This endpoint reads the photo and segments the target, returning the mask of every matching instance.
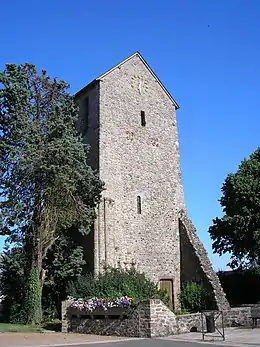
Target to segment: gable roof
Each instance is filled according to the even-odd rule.
[[[179,109],[179,105],[177,103],[163,84],[142,56],[139,52],[136,52],[130,56],[112,68],[95,79],[85,87],[79,91],[77,92],[75,96],[77,97],[87,89],[93,85],[95,84],[95,82],[99,81],[107,75],[130,60],[134,57],[137,56],[142,62],[153,76],[158,83],[167,95],[174,105],[176,109]]]

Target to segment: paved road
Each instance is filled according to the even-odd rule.
[[[201,341],[201,334],[195,333],[190,333],[163,338],[152,339],[122,338],[110,336],[99,336],[79,334],[51,333],[42,334],[36,333],[25,334],[17,333],[8,333],[0,334],[0,347],[41,347],[45,346],[52,347],[121,347],[231,347],[260,347],[260,329],[244,329],[230,328],[225,330],[226,341],[222,341],[217,338],[214,338],[215,341]],[[207,340],[213,337],[207,336]]]
[[[204,344],[190,342],[176,341],[161,339],[141,339],[137,340],[127,341],[114,342],[96,343],[92,343],[83,345],[61,346],[64,347],[203,347],[201,346],[208,347],[213,347],[211,346],[219,347],[223,347],[223,345],[219,345],[215,342],[214,344],[202,343]],[[231,346],[227,342],[227,346]],[[246,346],[249,347],[249,345]]]

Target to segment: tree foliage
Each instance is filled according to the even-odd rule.
[[[220,255],[227,252],[231,252],[231,261],[229,265],[233,268],[240,267],[250,267],[259,266],[260,262],[260,147],[255,152],[251,154],[249,158],[242,161],[236,173],[228,175],[222,187],[222,196],[220,201],[224,214],[222,218],[217,218],[213,220],[213,225],[208,229],[213,242],[213,250]]]
[[[43,266],[46,270],[46,277],[43,286],[42,299],[43,313],[44,319],[53,319],[60,315],[60,309],[61,301],[66,299],[66,286],[69,281],[75,282],[82,274],[85,263],[83,253],[83,248],[77,244],[74,239],[75,234],[75,230],[69,230],[58,239],[48,251],[47,256],[43,262]],[[22,246],[6,249],[3,253],[3,257],[0,266],[0,291],[5,297],[3,301],[4,311],[4,317],[5,321],[13,323],[26,323],[26,300],[29,300],[26,296],[26,283],[25,279],[26,273],[26,254],[24,248]]]
[[[80,246],[76,237],[77,231],[72,228],[67,230],[53,245],[51,249],[49,250],[43,266],[46,270],[46,276],[43,289],[43,305],[45,318],[49,317],[51,319],[61,315],[61,301],[66,300],[66,289],[68,282],[77,280],[84,272],[84,267],[86,263],[84,259],[84,251],[82,246]]]
[[[23,293],[24,286],[25,282],[25,255],[21,247],[14,247],[10,250],[6,249],[2,255],[2,260],[0,266],[0,291],[4,298],[3,303],[3,319],[8,322],[17,323],[25,323],[25,318],[22,307]]]
[[[69,86],[66,82],[50,78],[44,70],[39,74],[34,65],[28,64],[21,65],[7,64],[5,68],[0,74],[0,212],[1,235],[9,235],[9,242],[22,243],[26,253],[27,271],[26,276],[30,290],[31,300],[27,300],[27,304],[33,307],[27,307],[28,317],[28,323],[39,323],[40,315],[41,289],[43,285],[44,277],[43,261],[54,242],[65,230],[73,226],[80,229],[82,233],[88,233],[92,226],[95,215],[95,207],[99,200],[102,189],[102,185],[97,176],[87,164],[87,146],[83,143],[81,135],[76,131],[76,123],[78,111],[73,98],[68,91]]]

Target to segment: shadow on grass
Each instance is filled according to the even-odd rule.
[[[56,319],[55,320],[48,322],[43,323],[42,328],[45,330],[57,332],[61,332],[61,330],[62,324],[60,320]]]

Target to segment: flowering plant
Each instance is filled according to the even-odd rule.
[[[125,295],[120,298],[115,299],[117,300],[110,299],[94,298],[86,300],[80,299],[76,300],[70,297],[69,296],[68,300],[72,300],[72,302],[70,305],[71,308],[76,308],[80,310],[87,310],[91,312],[93,312],[96,308],[100,308],[105,310],[105,312],[108,308],[117,307],[128,307],[132,305],[134,300],[135,299],[129,298]]]
[[[158,285],[148,278],[146,278],[144,274],[137,272],[135,268],[125,269],[119,266],[118,268],[106,267],[104,271],[98,275],[90,274],[84,276],[80,276],[77,280],[69,283],[66,289],[66,293],[74,299],[82,298],[82,300],[73,300],[81,303],[80,306],[85,305],[93,307],[101,306],[104,307],[118,307],[127,305],[129,300],[131,305],[132,304],[143,300],[156,299],[160,299],[167,304],[169,301],[168,294],[163,291],[158,289]]]

